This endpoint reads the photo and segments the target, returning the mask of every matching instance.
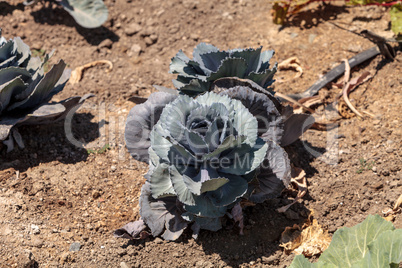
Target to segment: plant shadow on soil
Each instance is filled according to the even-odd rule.
[[[66,164],[76,163],[87,159],[88,154],[87,150],[82,147],[77,147],[68,140],[65,133],[64,121],[51,124],[23,126],[17,128],[22,137],[25,147],[24,149],[20,149],[16,144],[13,151],[6,153],[6,146],[0,147],[0,157],[2,160],[0,164],[0,171],[9,168],[13,168],[22,172],[31,167],[37,166],[42,163],[48,163],[56,160]],[[89,142],[93,141],[100,136],[98,123],[91,122],[93,115],[86,113],[78,113],[74,115],[72,122],[72,132],[75,139],[84,145]]]
[[[5,2],[0,2],[0,15],[2,16],[6,16],[11,13],[16,9],[23,10],[24,6],[22,3],[17,5],[10,5],[9,3]]]
[[[88,29],[84,28],[75,22],[75,21],[68,12],[63,9],[62,7],[58,6],[51,7],[47,6],[43,6],[40,10],[31,12],[31,16],[32,15],[36,23],[54,25],[64,25],[68,27],[75,27],[78,33],[83,36],[88,43],[92,45],[99,45],[103,40],[109,39],[113,42],[117,42],[119,40],[119,36],[114,33],[114,32],[103,26],[96,28],[92,29]]]
[[[336,6],[328,4],[322,3],[324,4],[315,4],[318,5],[316,8],[312,7],[307,10],[299,12],[291,16],[289,20],[282,26],[285,27],[297,27],[309,29],[310,28],[316,27],[321,23],[332,20],[336,20],[338,14],[343,13],[348,13],[347,7],[343,6]]]

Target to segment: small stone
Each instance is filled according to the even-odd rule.
[[[117,170],[117,167],[114,165],[111,166],[111,171],[113,172]]]
[[[360,207],[362,211],[366,211],[370,208],[370,204],[368,200],[364,199],[361,204],[361,207]]]
[[[390,182],[390,188],[392,189],[397,187],[401,185],[401,183],[397,181],[394,181]]]
[[[41,248],[43,245],[43,240],[36,238],[32,240],[32,244],[30,244],[34,247]]]
[[[40,229],[37,225],[31,224],[31,234],[36,234],[34,235],[39,234],[40,234]]]
[[[156,43],[158,39],[158,36],[155,34],[150,35],[149,38],[153,41],[151,42]]]
[[[194,40],[194,41],[198,41],[200,37],[199,36],[198,34],[192,33],[191,35],[190,33],[190,38]]]
[[[141,31],[142,29],[142,27],[137,23],[132,23],[130,24],[126,27],[124,31],[127,36],[131,36]]]
[[[129,268],[129,267],[125,262],[121,262],[120,265],[121,268]]]
[[[94,190],[92,193],[92,197],[95,199],[99,198],[101,195],[101,194],[98,190]]]
[[[377,172],[377,167],[375,166],[373,166],[371,170],[375,173]]]
[[[387,153],[391,153],[394,152],[394,148],[387,148],[386,151]]]
[[[98,46],[98,48],[108,48],[110,49],[112,47],[113,43],[114,42],[110,39],[106,39],[102,41]]]
[[[129,49],[127,53],[129,55],[127,56],[134,57],[138,57],[140,55],[141,51],[142,50],[140,45],[138,44],[133,44],[130,49]]]
[[[75,242],[71,244],[69,250],[69,251],[76,252],[80,250],[81,246],[79,242]]]
[[[117,253],[119,256],[123,256],[127,254],[127,250],[123,248],[119,248],[118,250],[117,248]]]
[[[154,42],[152,40],[149,36],[146,36],[144,39],[145,42],[147,46],[151,46]]]

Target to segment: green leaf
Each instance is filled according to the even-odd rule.
[[[334,235],[331,243],[327,250],[320,256],[320,261],[333,264],[339,267],[350,267],[367,254],[368,250],[368,244],[377,239],[378,239],[379,235],[388,230],[393,230],[394,228],[391,222],[387,221],[378,215],[373,216],[369,215],[365,221],[350,228],[342,228],[336,231]]]
[[[402,35],[402,4],[400,3],[392,6],[390,11],[391,23],[391,28],[393,32],[397,35]]]
[[[166,163],[161,163],[154,169],[152,174],[150,177],[150,185],[151,189],[152,197],[156,199],[162,197],[170,196],[171,195],[175,195],[175,192],[172,185],[170,177],[169,167]]]
[[[260,69],[261,63],[260,59],[262,47],[261,45],[259,48],[255,49],[251,48],[245,49],[236,49],[231,51],[231,57],[236,58],[241,58],[246,60],[247,66],[245,73],[247,75],[252,71]]]
[[[194,196],[195,200],[195,205],[191,206],[192,205],[185,205],[184,207],[186,211],[197,216],[201,217],[214,218],[218,218],[224,216],[227,210],[227,207],[221,207],[215,206],[207,196],[207,194],[203,194],[199,196]]]
[[[19,77],[24,81],[28,80],[31,76],[31,75],[26,69],[17,67],[10,67],[6,68],[0,69],[0,85],[11,81],[17,77]]]
[[[170,166],[170,176],[173,187],[175,192],[176,192],[177,196],[180,201],[181,202],[187,205],[196,205],[195,196],[187,186],[187,185],[184,181],[183,177],[174,166]]]
[[[210,153],[203,155],[202,159],[204,161],[213,157],[217,156],[224,151],[236,146],[237,145],[241,144],[247,138],[244,136],[236,137],[232,135],[229,135],[217,148],[217,149]]]
[[[213,205],[217,207],[224,207],[231,204],[241,197],[246,193],[248,188],[248,184],[246,180],[240,176],[229,174],[220,173],[221,176],[227,178],[229,181],[221,187],[214,191],[207,192],[206,195],[210,198]]]
[[[396,265],[395,267],[400,266],[398,265],[402,260],[402,229],[398,229],[393,231],[390,230],[386,231],[379,236],[377,240],[375,240],[370,244],[368,245],[369,251],[361,261],[353,267],[388,267],[392,264]]]
[[[235,147],[222,158],[227,158],[230,163],[226,165],[222,165],[217,171],[222,172],[237,175],[245,175],[255,170],[264,161],[268,148],[268,144],[262,140],[263,139],[258,138],[254,146],[244,143],[239,146]]]
[[[88,28],[96,28],[102,25],[107,19],[108,15],[108,11],[102,0],[63,0],[59,2],[70,15],[74,18],[77,23],[83,27]]]
[[[150,138],[150,134],[153,127],[158,121],[163,110],[166,105],[174,100],[178,96],[164,92],[156,92],[151,94],[146,102],[142,104],[138,104],[132,108],[127,118],[125,130],[125,138],[126,146],[131,155],[137,160],[145,162],[148,162],[149,157],[148,153],[148,149],[151,143]],[[161,143],[163,143],[162,137],[159,137]]]
[[[297,256],[292,263],[290,268],[308,267],[341,267],[365,268],[370,267],[374,268],[393,267],[397,267],[402,260],[402,229],[395,230],[394,226],[388,221],[378,215],[369,215],[363,222],[350,228],[341,228],[336,231],[329,246],[324,252],[316,263],[312,264],[307,261],[303,256]]]
[[[253,81],[262,87],[265,88],[271,85],[275,80],[273,80],[274,75],[276,72],[276,63],[275,66],[273,69],[266,69],[262,72],[258,73],[256,72],[252,72],[246,77],[245,78]]]
[[[2,111],[2,110],[6,108],[9,104],[12,96],[14,96],[25,89],[26,88],[26,84],[19,77],[15,77],[14,79],[3,84],[0,84],[0,115]]]
[[[239,58],[227,58],[222,61],[222,63],[217,71],[211,73],[210,77],[207,78],[208,81],[213,81],[223,77],[236,77],[243,78],[246,76],[247,64],[245,59]]]
[[[32,93],[24,99],[18,102],[14,103],[8,107],[8,111],[16,108],[21,109],[31,108],[45,101],[48,101],[49,97],[54,89],[55,85],[63,74],[66,65],[63,60],[60,60],[59,63],[55,64],[49,72],[45,74],[45,75],[37,84],[31,83],[28,89],[34,87]]]
[[[310,268],[314,267],[314,264],[310,263],[303,255],[296,255],[294,259],[289,267],[290,268]]]

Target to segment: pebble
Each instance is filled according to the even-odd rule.
[[[129,268],[129,267],[125,262],[121,262],[120,265],[121,268]]]
[[[114,42],[110,39],[106,39],[102,41],[98,46],[98,48],[108,48],[110,49],[112,47],[113,43]]]
[[[194,40],[194,41],[198,41],[200,37],[198,34],[192,33],[190,34],[190,38]]]
[[[147,35],[144,39],[145,42],[147,46],[149,46],[153,44],[154,43],[150,37],[148,36]]]
[[[31,233],[37,235],[35,234],[40,234],[40,229],[37,225],[31,224]]]
[[[126,27],[124,31],[127,36],[131,36],[141,31],[142,29],[141,25],[140,25],[137,23],[132,23],[130,24]]]
[[[69,251],[76,252],[80,250],[81,246],[82,245],[78,242],[73,242],[70,246]]]
[[[118,168],[114,165],[111,166],[111,171],[116,171],[117,169]]]
[[[153,41],[151,42],[156,43],[158,39],[158,36],[156,34],[152,34],[148,37]]]
[[[44,242],[43,241],[43,240],[36,238],[32,240],[32,244],[30,244],[34,247],[40,248],[42,247]]]
[[[92,197],[95,199],[99,198],[101,195],[101,194],[98,190],[94,190],[92,193]]]
[[[129,49],[127,53],[129,55],[127,56],[134,57],[138,57],[140,55],[141,51],[141,46],[138,44],[133,44],[130,49]]]

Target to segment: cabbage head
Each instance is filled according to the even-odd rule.
[[[290,182],[290,162],[283,147],[292,143],[315,121],[308,114],[294,114],[291,108],[283,106],[267,87],[272,84],[276,66],[269,70],[269,61],[274,51],[261,52],[261,48],[220,51],[212,45],[201,43],[195,49],[192,61],[181,50],[172,60],[170,71],[178,74],[174,84],[178,90],[158,87],[159,92],[152,93],[147,101],[137,105],[131,110],[127,119],[125,134],[126,145],[131,155],[137,160],[149,163],[149,171],[145,176],[147,180],[142,189],[140,200],[140,220],[130,223],[115,231],[115,237],[140,238],[148,226],[153,236],[161,235],[165,240],[176,240],[189,224],[196,235],[200,229],[216,231],[222,228],[222,219],[226,214],[237,221],[241,212],[240,201],[245,199],[258,204],[268,199],[277,197]]]
[[[184,95],[175,95],[164,92],[153,93],[145,103],[136,106],[131,110],[127,121],[125,137],[128,149],[135,158],[149,163],[149,171],[146,176],[147,181],[143,187],[140,202],[140,215],[145,224],[151,229],[152,235],[156,236],[161,234],[166,239],[174,241],[192,221],[196,229],[218,230],[222,227],[221,218],[243,199],[248,199],[254,202],[262,202],[268,198],[276,197],[290,181],[290,165],[286,152],[278,143],[281,139],[283,124],[279,124],[282,117],[269,98],[244,86],[238,86],[231,88],[220,88],[220,93],[208,92],[194,99]],[[130,224],[117,231],[116,236],[139,234],[138,230],[130,230]],[[267,123],[261,126],[264,117]]]

